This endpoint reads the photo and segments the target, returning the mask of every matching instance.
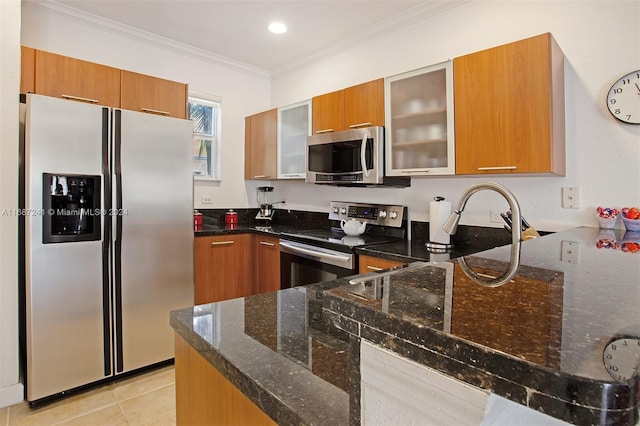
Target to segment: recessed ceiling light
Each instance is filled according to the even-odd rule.
[[[278,22],[274,22],[270,24],[269,23],[268,30],[272,32],[277,34],[281,34],[287,32],[287,28],[285,24]]]

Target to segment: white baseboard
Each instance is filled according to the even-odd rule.
[[[18,383],[0,388],[0,408],[9,406],[14,405],[23,401],[24,399],[24,387],[22,383]]]

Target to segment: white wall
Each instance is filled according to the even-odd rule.
[[[10,213],[17,207],[18,185],[18,101],[20,74],[20,52],[19,48],[20,26],[20,0],[1,0],[0,5],[0,66],[2,70],[0,74],[0,171],[0,209],[3,213],[0,217],[0,408],[23,400],[23,387],[19,381],[18,356],[18,301],[17,268],[17,216]]]
[[[377,78],[388,76],[444,61],[454,57],[551,31],[565,55],[566,139],[567,169],[566,177],[482,177],[414,178],[410,189],[356,189],[327,187],[321,188],[298,182],[275,183],[278,194],[287,200],[289,207],[326,212],[329,200],[389,202],[407,204],[411,220],[428,220],[428,201],[439,194],[455,202],[464,188],[482,179],[501,182],[513,191],[519,200],[525,217],[540,230],[560,230],[579,225],[597,226],[594,210],[597,205],[615,206],[640,205],[640,126],[624,124],[612,118],[606,108],[605,99],[608,89],[617,78],[640,67],[640,1],[505,1],[474,0],[391,33],[383,35],[286,75],[275,77],[272,82],[272,102],[274,106],[285,105],[320,94]],[[469,202],[460,223],[494,226],[489,223],[489,209],[505,210],[509,207],[500,197],[486,191],[475,195]],[[561,187],[577,185],[580,189],[580,209],[561,209]]]
[[[256,182],[244,183],[244,117],[270,108],[270,77],[266,71],[229,60],[222,64],[205,52],[104,20],[59,4],[48,5],[40,3],[23,2],[21,44],[47,51],[172,80],[188,83],[190,90],[220,97],[222,101],[222,182],[195,182],[194,199],[196,208],[247,207],[255,198]],[[213,204],[201,205],[201,197],[206,195],[213,198]]]

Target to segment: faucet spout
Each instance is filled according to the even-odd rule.
[[[522,217],[519,204],[514,194],[502,185],[494,182],[482,182],[470,186],[462,193],[453,212],[442,227],[444,231],[452,235],[456,233],[459,221],[467,202],[472,195],[482,190],[492,190],[502,195],[508,203],[512,212],[512,226],[511,230],[512,236],[511,256],[509,268],[501,277],[488,279],[482,277],[466,266],[464,258],[459,259],[460,264],[469,277],[479,284],[493,287],[505,284],[511,280],[515,274],[519,265],[520,249],[520,244],[522,240]]]

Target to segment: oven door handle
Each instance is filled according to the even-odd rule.
[[[314,250],[313,248],[294,243],[288,241],[280,240],[280,250],[288,254],[298,255],[316,260],[320,262],[349,269],[353,269],[353,255],[349,254],[334,254],[324,250]]]
[[[361,149],[361,163],[363,172],[365,177],[369,177],[369,170],[367,169],[366,160],[366,143],[369,137],[369,133],[365,131],[365,133],[362,140]]]

